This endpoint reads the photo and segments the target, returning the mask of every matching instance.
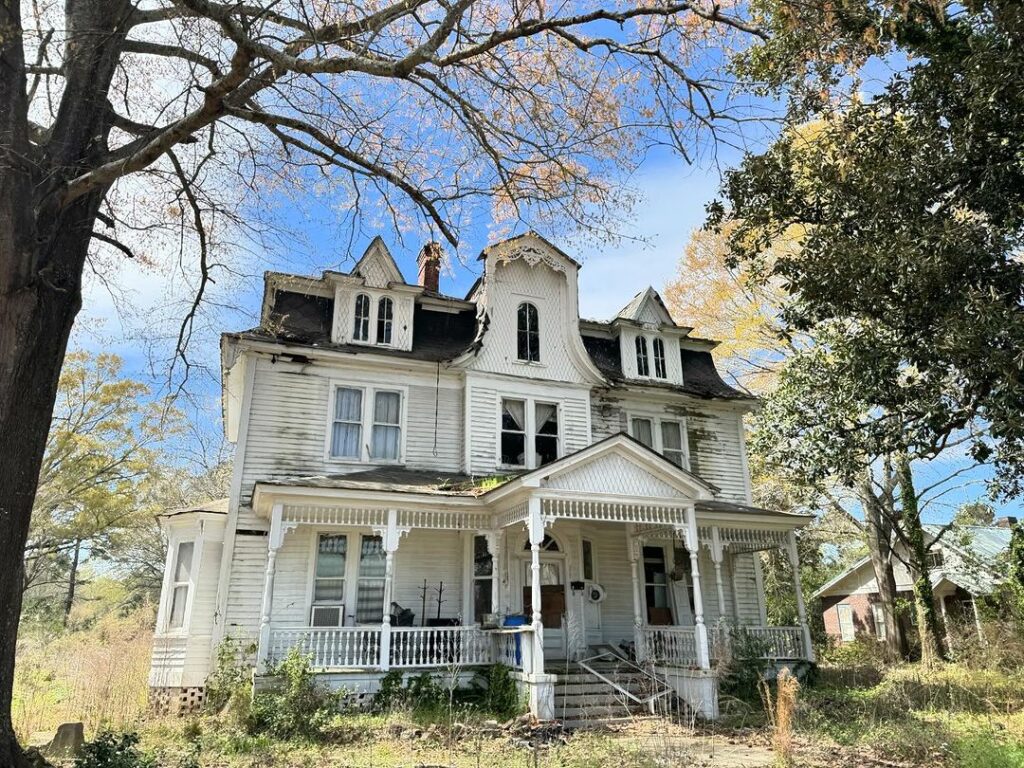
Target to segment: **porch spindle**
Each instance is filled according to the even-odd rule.
[[[687,523],[684,539],[686,547],[689,553],[691,568],[691,579],[693,586],[693,601],[697,658],[699,667],[703,669],[710,669],[710,657],[707,630],[704,621],[703,600],[701,588],[699,566],[699,545],[695,511],[694,507],[687,507]]]
[[[815,661],[815,655],[806,613],[800,576],[799,561],[795,531],[789,530],[786,537],[786,548],[793,574],[798,617],[803,636],[805,654],[808,661]]]

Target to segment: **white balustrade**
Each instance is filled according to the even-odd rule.
[[[726,626],[712,626],[710,630],[711,656],[717,660],[722,658],[733,641],[733,632],[743,632],[755,638],[763,647],[763,657],[767,659],[804,659],[802,627],[752,626],[740,627],[734,630]],[[650,662],[691,666],[697,665],[697,653],[695,629],[691,627],[645,626],[640,630],[644,645],[643,651]]]
[[[493,633],[495,646],[494,653],[494,662],[499,663],[517,670],[525,670],[529,665],[527,660],[531,655],[533,639],[531,633],[533,628],[526,626],[521,627],[509,628]]]
[[[342,668],[370,668],[379,666],[380,626],[359,626],[332,628],[276,628],[272,630],[269,660],[274,665],[284,659],[292,648],[296,648],[304,655],[310,657],[310,666],[315,669]]]
[[[425,667],[440,667],[489,664],[491,660],[491,640],[476,626],[458,626],[454,627],[392,627],[391,632],[390,664],[392,668]]]
[[[656,663],[665,663],[689,666],[696,665],[698,660],[696,632],[695,627],[655,626],[647,626],[640,629],[644,644],[644,658],[648,661]]]
[[[803,644],[803,636],[801,627],[758,626],[742,628],[749,634],[761,641],[765,647],[764,657],[772,659],[802,659],[805,655]]]

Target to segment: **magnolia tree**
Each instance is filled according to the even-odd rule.
[[[372,204],[402,227],[416,222],[456,246],[461,228],[485,202],[498,218],[557,224],[608,233],[624,179],[648,148],[668,143],[686,157],[699,146],[698,133],[737,124],[718,89],[724,81],[714,70],[723,45],[741,45],[761,33],[717,3],[508,0],[306,0],[216,2],[212,0],[32,0],[4,0],[0,5],[0,463],[0,643],[0,764],[16,764],[20,757],[9,718],[20,597],[22,555],[61,364],[81,300],[84,270],[110,280],[118,257],[136,257],[137,246],[169,230],[191,237],[195,296],[177,332],[178,360],[184,358],[197,308],[215,270],[230,270],[229,252],[211,250],[219,233],[254,225],[241,206],[247,195],[317,183],[352,212]]]

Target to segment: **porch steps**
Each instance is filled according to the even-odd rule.
[[[632,699],[613,686],[576,664],[569,664],[561,667],[554,666],[548,670],[557,675],[554,694],[555,715],[568,728],[594,728],[653,716],[648,706]],[[613,662],[594,662],[589,665],[598,673],[639,699],[644,699],[658,690],[658,683],[639,671]],[[659,700],[658,708],[663,709],[666,703]]]

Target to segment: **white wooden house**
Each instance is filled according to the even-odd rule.
[[[796,566],[795,532],[807,518],[752,507],[742,419],[757,403],[723,382],[711,361],[714,344],[675,324],[653,288],[636,296],[609,322],[579,319],[576,261],[537,235],[527,234],[491,246],[482,253],[483,276],[463,299],[438,292],[439,248],[431,243],[418,255],[419,282],[408,283],[382,241],[375,240],[351,272],[309,277],[267,273],[260,326],[222,338],[224,418],[228,437],[237,447],[229,500],[163,516],[169,547],[151,674],[154,700],[175,710],[198,703],[219,642],[229,636],[254,643],[257,678],[297,645],[330,683],[370,694],[385,671],[475,667],[501,661],[511,666],[538,717],[552,718],[559,670],[609,650],[633,657],[709,718],[717,715],[716,663],[731,625],[763,636],[774,659],[813,658],[798,585],[801,626],[767,627],[758,551],[781,547]]]

